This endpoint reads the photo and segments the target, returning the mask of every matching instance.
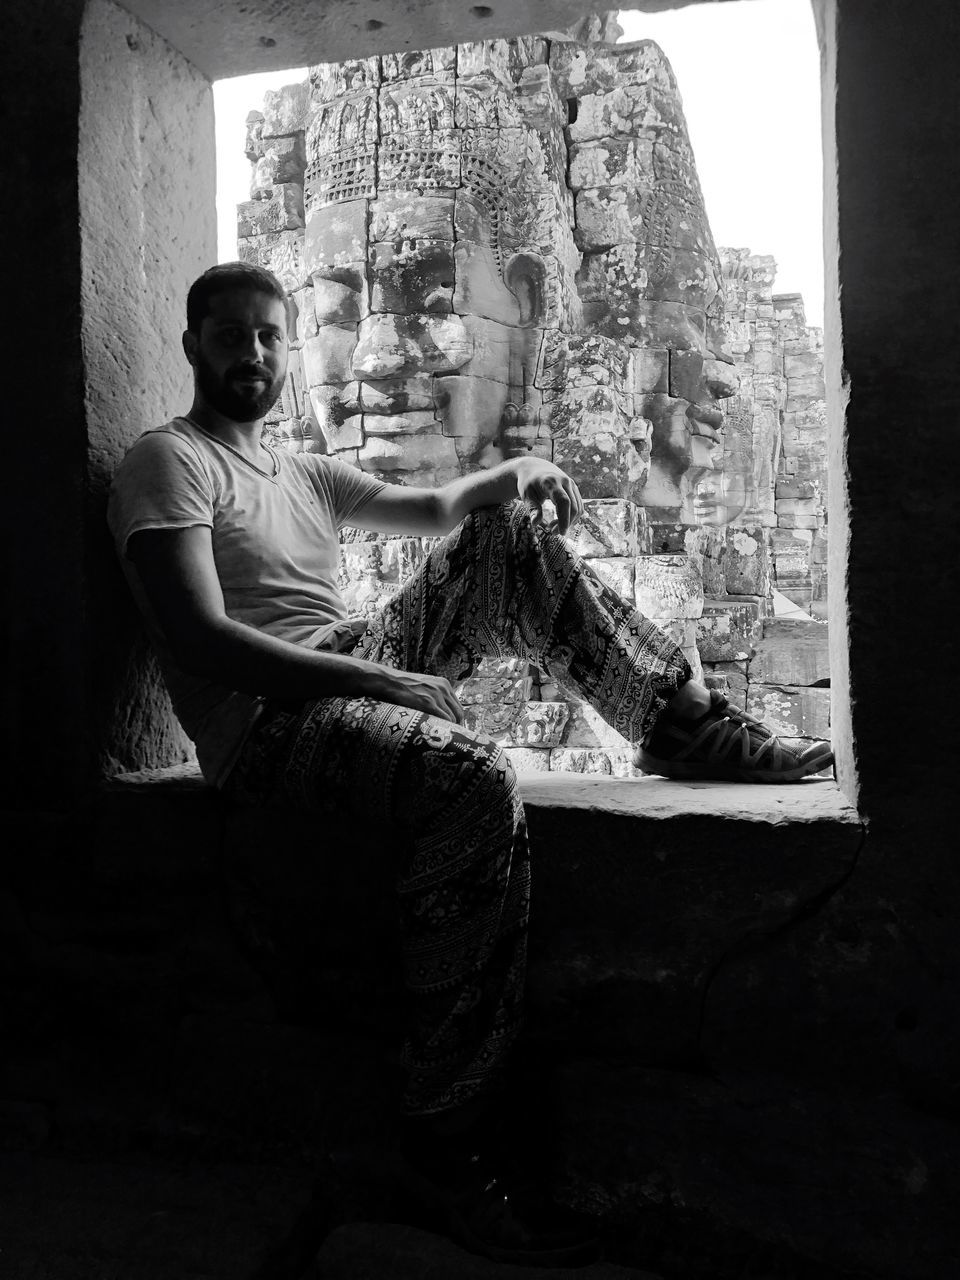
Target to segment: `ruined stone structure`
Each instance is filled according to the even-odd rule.
[[[826,625],[826,422],[821,329],[806,326],[801,296],[773,294],[776,266],[772,256],[751,254],[748,249],[722,249],[726,332],[739,377],[738,393],[724,403],[723,464],[717,479],[730,517],[724,528],[705,527],[687,534],[687,546],[700,560],[707,599],[697,626],[697,643],[708,682],[726,688],[755,714],[773,723],[786,737],[829,738],[830,679]]]
[[[253,166],[251,200],[240,207],[240,255],[269,267],[288,285],[297,316],[288,384],[269,426],[284,448],[326,450],[391,482],[434,485],[519,452],[533,450],[570,470],[587,500],[587,516],[574,542],[607,581],[670,631],[709,681],[747,699],[748,666],[771,613],[771,549],[796,601],[798,554],[811,561],[812,531],[777,528],[780,504],[808,506],[809,471],[778,474],[786,390],[782,348],[802,362],[801,313],[788,340],[771,304],[772,261],[714,249],[673,72],[655,43],[613,44],[618,31],[609,18],[593,18],[572,34],[495,41],[316,66],[306,82],[267,94],[265,110],[248,116],[247,154]],[[488,664],[459,690],[471,723],[508,744],[521,768],[631,773],[627,743],[538,672],[508,662]],[[358,614],[376,608],[423,556],[422,541],[347,532],[341,587]],[[752,700],[788,735],[827,736],[827,715],[798,714],[804,694],[758,690]]]

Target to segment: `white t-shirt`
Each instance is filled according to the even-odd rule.
[[[339,554],[338,532],[384,484],[333,457],[270,451],[275,474],[260,469],[223,442],[182,417],[144,433],[128,451],[111,485],[107,520],[129,582],[157,651],[178,718],[196,745],[199,763],[207,781],[222,785],[262,707],[263,700],[190,675],[177,668],[144,593],[134,564],[126,556],[128,541],[136,531],[205,525],[212,529],[213,552],[228,617],[288,641],[316,648],[348,613],[337,586]]]

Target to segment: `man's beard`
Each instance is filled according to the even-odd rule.
[[[201,353],[197,351],[196,366],[197,384],[207,403],[215,410],[233,421],[240,423],[252,422],[264,417],[280,396],[284,379],[282,374],[271,382],[266,371],[255,366],[236,366],[229,370],[221,380]],[[234,383],[230,380],[237,375],[264,375],[267,380],[262,388],[255,385]]]

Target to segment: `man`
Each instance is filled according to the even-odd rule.
[[[262,441],[263,418],[280,393],[286,367],[287,317],[283,287],[263,269],[238,263],[211,268],[189,290],[183,347],[196,377],[190,413],[145,433],[129,452],[113,483],[109,519],[124,566],[160,654],[175,705],[207,778],[238,804],[285,806],[391,824],[404,835],[396,854],[404,968],[410,1011],[404,1049],[406,1153],[447,1205],[454,1234],[469,1247],[499,1258],[547,1264],[584,1257],[584,1239],[556,1214],[504,1194],[501,1184],[473,1157],[520,1020],[530,880],[523,811],[511,766],[494,743],[466,729],[451,681],[464,678],[483,654],[529,657],[591,704],[636,745],[641,767],[671,776],[789,782],[826,767],[829,750],[794,751],[691,679],[686,659],[668,638],[600,582],[570,550],[562,537],[582,511],[577,484],[553,464],[527,456],[457,479],[437,489],[391,486],[324,455],[277,453]],[[372,621],[349,619],[337,592],[338,526],[444,537],[414,576]],[[556,531],[544,527],[546,502],[556,509]]]

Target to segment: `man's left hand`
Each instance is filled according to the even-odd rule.
[[[574,480],[553,463],[533,456],[516,459],[517,491],[530,510],[533,524],[543,523],[547,527],[554,528],[553,524],[544,518],[544,504],[551,503],[556,511],[555,529],[562,536],[579,520],[583,512],[583,500]]]

